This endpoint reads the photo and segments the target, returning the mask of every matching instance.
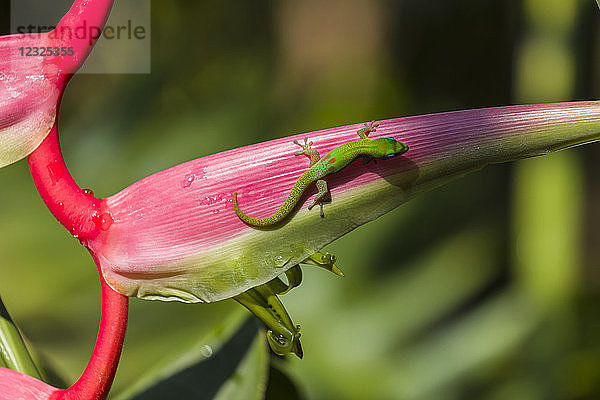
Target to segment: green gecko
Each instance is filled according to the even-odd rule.
[[[321,179],[327,175],[340,171],[358,157],[363,158],[365,164],[372,160],[392,158],[408,151],[408,145],[393,138],[368,139],[368,134],[375,131],[378,124],[373,122],[365,123],[365,127],[357,131],[360,139],[342,144],[321,158],[317,150],[311,148],[313,142],[309,142],[306,137],[302,145],[297,140],[293,141],[303,149],[294,155],[305,155],[310,158],[310,166],[297,180],[287,198],[278,211],[266,218],[253,218],[243,213],[237,203],[237,191],[233,195],[233,207],[238,217],[248,225],[257,226],[267,226],[276,224],[283,220],[294,208],[304,192],[310,184],[316,181],[318,192],[308,210],[312,209],[315,205],[320,204],[320,215],[324,218],[323,207],[323,202],[329,200],[330,196],[326,181]]]

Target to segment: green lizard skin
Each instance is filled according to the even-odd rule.
[[[340,145],[320,159],[317,150],[311,148],[312,142],[307,143],[307,138],[303,144],[293,141],[304,149],[294,155],[307,155],[311,160],[310,167],[301,175],[292,188],[287,198],[278,211],[266,218],[253,218],[243,213],[237,203],[237,192],[233,194],[233,207],[238,217],[248,225],[257,226],[269,226],[281,222],[295,207],[304,192],[311,183],[316,182],[319,191],[312,205],[307,208],[311,209],[316,204],[321,205],[321,214],[323,218],[322,205],[323,201],[328,195],[326,183],[322,178],[330,174],[340,171],[356,159],[360,157],[367,160],[386,159],[400,155],[408,151],[408,145],[393,138],[385,138],[371,139],[367,137],[368,133],[375,131],[378,124],[372,123],[365,123],[365,127],[357,131],[361,139]]]

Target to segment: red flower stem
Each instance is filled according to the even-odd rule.
[[[29,154],[28,161],[31,174],[40,195],[51,212],[62,225],[85,244],[86,240],[96,236],[100,229],[94,222],[94,217],[100,214],[103,201],[94,197],[92,193],[81,189],[73,179],[66,166],[63,159],[58,138],[57,123],[56,121],[49,134],[33,153]]]
[[[39,147],[28,157],[29,167],[35,184],[44,202],[57,220],[85,245],[87,240],[97,235],[100,230],[107,229],[106,218],[110,218],[108,213],[100,214],[104,207],[103,200],[95,198],[92,193],[81,189],[69,173],[62,155],[58,138],[57,122]],[[102,311],[98,335],[92,355],[84,372],[74,385],[63,391],[58,392],[56,398],[96,400],[105,398],[113,381],[120,356],[126,328],[128,311],[128,298],[110,288],[103,278],[97,258],[91,253],[98,267],[102,290]]]
[[[70,388],[58,393],[57,399],[82,400],[96,400],[105,399],[109,391],[117,369],[126,329],[128,310],[128,298],[112,289],[106,282],[101,274],[100,267],[96,257],[92,255],[99,269],[102,291],[102,312],[98,335],[92,355],[82,375]]]

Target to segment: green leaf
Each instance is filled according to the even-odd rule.
[[[8,312],[0,298],[0,366],[24,373],[41,380],[41,375],[31,356],[17,327]]]
[[[200,339],[190,348],[182,350],[179,357],[167,361],[153,368],[134,385],[119,395],[116,399],[154,399],[177,398],[212,399],[260,399],[264,397],[268,376],[269,358],[264,333],[254,319],[246,319],[246,313],[238,312],[221,325],[215,327],[209,335]]]

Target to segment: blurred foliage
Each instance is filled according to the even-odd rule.
[[[192,347],[187,349],[177,348],[180,354],[176,359],[167,361],[164,366],[155,366],[147,371],[143,377],[118,397],[122,399],[162,399],[173,398],[190,399],[247,400],[264,398],[268,376],[269,355],[268,357],[266,338],[258,328],[257,322],[246,318],[240,310],[222,324],[218,324],[208,337],[203,337]]]
[[[152,2],[152,73],[148,75],[76,75],[67,90],[61,112],[61,136],[65,157],[77,182],[106,197],[148,174],[203,155],[290,134],[375,119],[493,105],[597,98],[600,91],[600,13],[593,0],[387,1],[350,0],[285,2],[189,1]],[[304,284],[281,298],[294,320],[302,324],[304,360],[272,358],[267,398],[332,399],[576,399],[600,396],[600,146],[590,145],[542,158],[489,167],[425,195],[338,240],[325,250],[335,254],[347,277],[338,279],[321,270],[305,268]],[[87,253],[56,223],[40,201],[23,161],[0,171],[0,292],[7,308],[33,345],[68,382],[77,378],[88,360],[96,334],[100,305],[97,273]],[[241,308],[232,301],[197,306],[132,300],[128,333],[112,396],[116,397],[149,371],[178,359],[207,338]]]
[[[24,373],[36,378],[39,380],[43,379],[16,325],[10,316],[0,298],[0,367],[10,369]]]

